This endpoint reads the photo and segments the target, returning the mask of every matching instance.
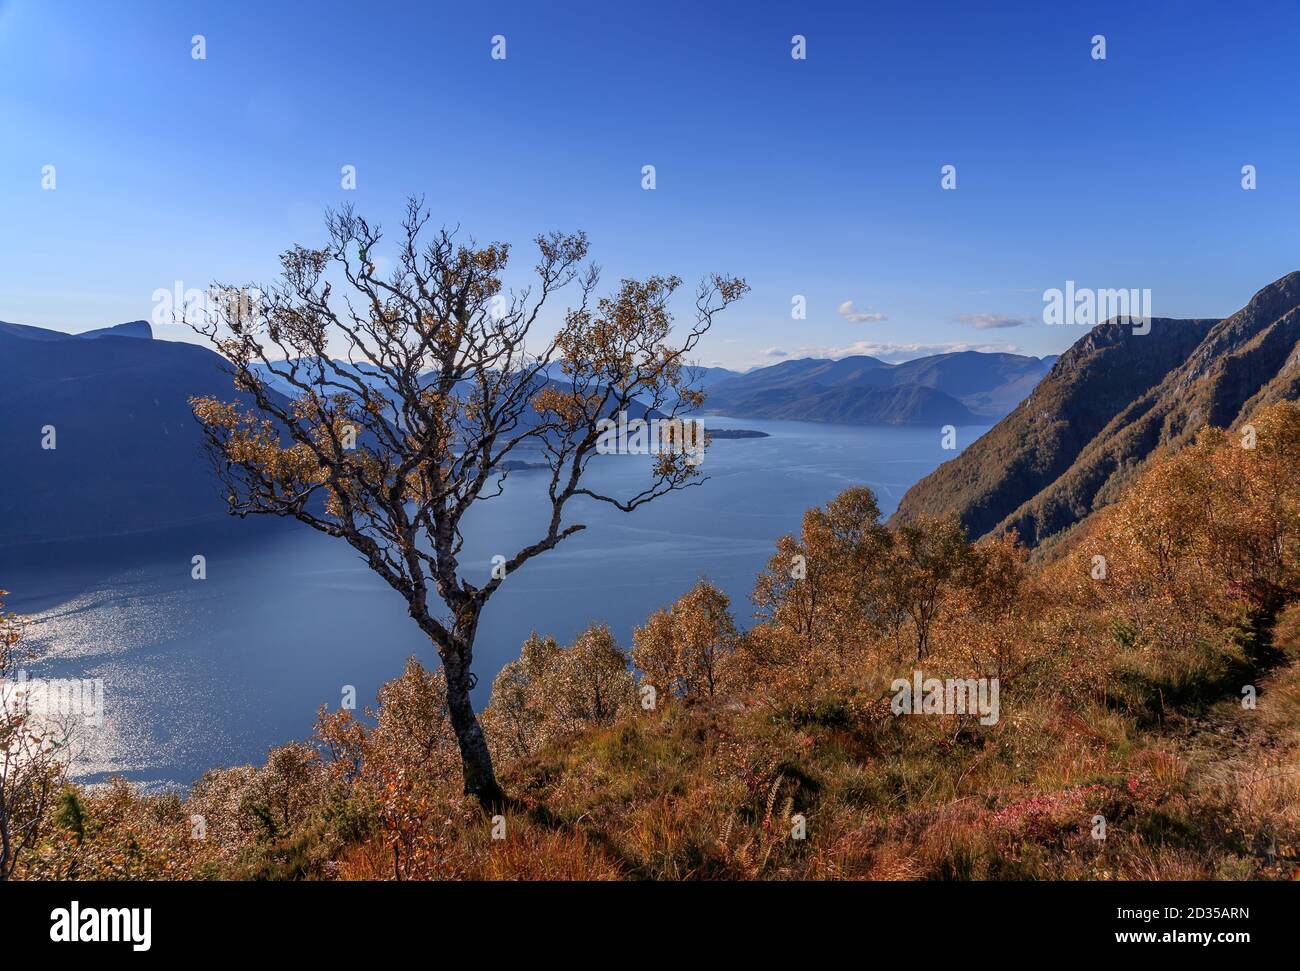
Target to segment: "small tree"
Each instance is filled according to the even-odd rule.
[[[489,734],[495,757],[513,760],[532,755],[548,737],[555,702],[554,691],[548,691],[548,680],[563,664],[562,649],[552,636],[542,637],[534,631],[524,643],[519,658],[504,665],[494,681],[489,705],[482,718]]]
[[[924,659],[928,653],[931,632],[947,595],[971,575],[973,554],[964,529],[954,516],[941,519],[924,518],[914,523],[901,525],[894,533],[887,571],[890,599],[913,623],[917,661]]]
[[[729,598],[720,590],[703,578],[669,608],[660,610],[651,616],[645,626],[635,629],[632,659],[644,676],[661,693],[676,693],[689,702],[713,697],[718,690],[724,666],[735,646],[738,634],[729,611]]]
[[[546,691],[551,695],[558,731],[576,731],[607,724],[635,701],[635,686],[629,667],[630,657],[617,643],[607,625],[594,623],[578,635],[572,646],[558,653],[555,665],[544,680]]]
[[[804,513],[799,539],[787,535],[777,541],[777,552],[757,579],[752,597],[762,621],[804,643],[804,651],[829,649],[842,669],[849,652],[875,637],[896,632],[902,621],[887,574],[893,534],[879,522],[880,513],[876,498],[868,487],[848,488],[823,508],[815,507]]]
[[[1031,640],[1033,620],[1043,612],[1040,591],[1032,582],[1028,566],[1028,551],[1018,543],[1018,534],[1012,531],[995,538],[982,540],[972,546],[966,576],[957,580],[954,597],[957,602],[953,620],[970,661],[977,669],[987,669],[1002,682],[1018,673],[1020,662]]]
[[[22,645],[23,623],[15,616],[5,612],[3,599],[7,591],[0,590],[0,882],[9,879],[17,867],[21,856],[35,845],[49,817],[52,803],[62,789],[66,775],[65,747],[68,741],[67,728],[33,710],[26,692],[25,681],[17,678],[29,654]]]
[[[669,300],[681,284],[676,276],[622,281],[611,296],[595,299],[599,271],[583,267],[588,247],[584,234],[538,236],[537,287],[507,292],[502,280],[510,253],[507,244],[459,244],[447,230],[426,234],[429,213],[414,198],[409,203],[387,275],[378,270],[383,232],[347,208],[327,216],[328,244],[318,250],[296,246],[282,256],[282,277],[251,300],[248,288],[222,287],[195,327],[231,362],[236,387],[252,399],[253,408],[203,397],[192,402],[235,515],[266,514],[291,517],[352,545],[379,576],[404,598],[409,614],[438,652],[445,672],[449,720],[456,735],[466,791],[491,809],[501,798],[488,746],[470,701],[474,644],[482,611],[505,577],[585,527],[570,518],[572,500],[579,496],[629,511],[698,481],[699,466],[680,450],[654,456],[646,486],[629,495],[613,495],[591,485],[584,474],[596,453],[602,419],[652,409],[671,422],[698,406],[704,397],[693,384],[688,358],[717,313],[746,292],[743,280],[715,275],[700,284],[694,303],[695,319],[681,341],[673,343]],[[509,555],[487,579],[488,565],[463,566],[461,522],[473,504],[502,494],[507,459],[523,450],[541,457],[550,470],[549,509],[535,540]],[[527,343],[550,297],[573,284],[578,298],[553,337],[530,350]],[[289,402],[273,390],[271,382],[292,392]]]

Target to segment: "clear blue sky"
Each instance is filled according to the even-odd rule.
[[[438,220],[521,246],[543,229],[586,229],[607,278],[671,271],[692,282],[710,269],[743,274],[754,289],[702,346],[702,361],[740,367],[795,357],[877,351],[892,360],[962,344],[1056,353],[1080,334],[1041,324],[1042,291],[1073,279],[1082,287],[1150,287],[1156,316],[1223,316],[1300,262],[1300,12],[1297,2],[953,3],[346,3],[0,0],[0,319],[78,330],[150,315],[155,289],[268,279],[288,243],[319,243],[322,209],[347,201],[395,226],[404,194],[424,193]],[[940,190],[940,166],[957,166],[957,191]],[[790,320],[792,295],[807,295],[808,320]],[[339,188],[342,165],[357,165],[357,191]],[[1241,190],[1242,165],[1258,167],[1258,190]],[[807,60],[792,61],[790,37],[807,36]],[[207,60],[191,59],[191,35],[206,35]],[[493,34],[506,35],[507,60],[490,59]],[[657,189],[641,189],[642,165],[657,166]],[[839,311],[844,302],[883,320],[851,320]],[[975,327],[991,318],[1029,319],[1028,326]],[[1090,37],[1105,34],[1107,60],[1092,59]],[[41,189],[43,165],[56,165],[57,189]]]

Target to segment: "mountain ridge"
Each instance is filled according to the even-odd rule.
[[[24,325],[0,324],[0,467],[6,470],[5,488],[0,491],[0,543],[11,544],[123,533],[226,518],[227,512],[203,449],[202,435],[187,402],[191,395],[208,395],[249,403],[250,397],[234,389],[223,358],[198,344],[142,339],[148,323],[140,321],[79,335]],[[43,448],[46,427],[54,428],[54,448]]]
[[[739,418],[768,418],[867,424],[986,424],[1003,416],[1029,393],[1056,360],[1006,353],[961,351],[923,357],[895,364],[862,354],[838,359],[804,358],[783,362],[713,382],[708,388],[703,413],[724,414]]]
[[[901,502],[893,521],[906,523],[922,516],[955,513],[974,536],[1015,531],[1030,546],[1057,540],[1098,507],[1108,504],[1156,452],[1183,448],[1204,425],[1232,429],[1259,406],[1300,396],[1300,272],[1293,272],[1258,291],[1242,309],[1224,319],[1153,319],[1150,334],[1136,334],[1129,325],[1111,320],[1092,329],[1063,354],[1046,378],[1016,409],[967,450],[912,487]]]

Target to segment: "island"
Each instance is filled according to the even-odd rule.
[[[707,434],[713,439],[746,439],[770,437],[768,433],[762,431],[742,429],[708,429]]]

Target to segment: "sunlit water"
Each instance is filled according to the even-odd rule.
[[[371,704],[380,684],[398,675],[410,654],[433,667],[437,658],[405,612],[404,604],[344,543],[292,524],[233,520],[220,526],[106,540],[0,549],[0,589],[10,590],[9,607],[31,617],[30,638],[41,659],[28,668],[33,677],[103,679],[105,716],[102,726],[86,731],[76,773],[87,782],[114,774],[145,783],[188,784],[209,768],[261,760],[269,746],[308,736],[318,706],[338,707],[345,686],[354,686],[359,705]],[[629,645],[633,628],[705,575],[725,590],[742,625],[750,621],[749,594],[779,535],[797,531],[803,511],[858,483],[873,487],[887,516],[910,485],[956,453],[941,449],[938,429],[877,428],[709,417],[708,426],[759,429],[770,438],[714,441],[703,465],[708,481],[628,514],[596,502],[574,507],[587,528],[510,576],[486,609],[476,648],[476,705],[485,705],[493,676],[534,628],[566,643],[593,620],[608,623],[622,644]],[[481,504],[468,518],[462,565],[486,580],[494,554],[510,555],[542,535],[546,472],[513,472],[504,495]],[[598,460],[593,473],[604,490],[633,491],[646,482],[647,458],[620,455]],[[207,579],[191,579],[191,558],[206,556]],[[983,428],[962,428],[957,444],[968,445]]]

